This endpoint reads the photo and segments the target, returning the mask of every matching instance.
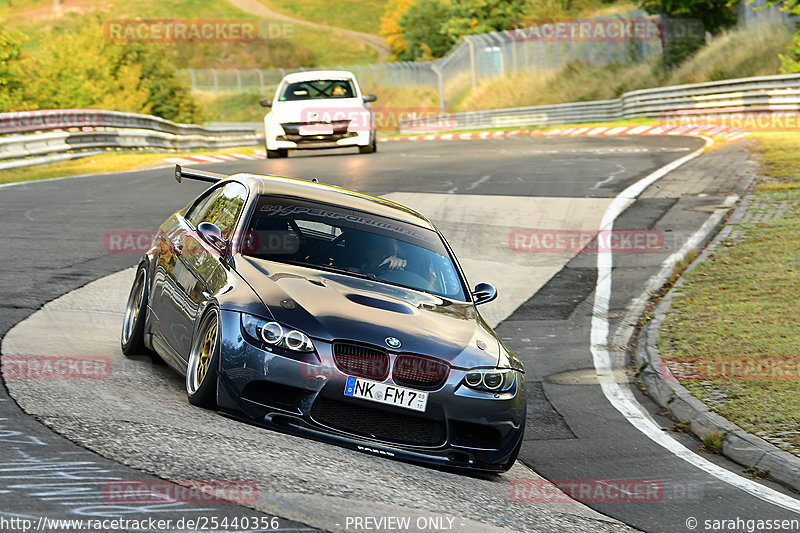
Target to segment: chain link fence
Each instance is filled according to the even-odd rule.
[[[594,66],[645,61],[663,54],[662,42],[709,39],[700,22],[693,19],[672,19],[649,15],[639,9],[622,14],[566,21],[536,22],[518,29],[466,36],[441,59],[425,62],[399,62],[374,65],[342,65],[318,68],[225,70],[207,69],[188,69],[181,71],[193,90],[271,93],[286,74],[306,70],[347,70],[353,72],[363,87],[427,87],[437,89],[442,110],[457,100],[483,80],[524,72],[547,74],[557,72],[570,62],[581,61]],[[787,23],[790,17],[774,8],[763,9],[763,0],[756,0],[752,3],[741,6],[739,17],[742,24]]]
[[[620,15],[531,25],[526,28],[466,36],[444,58],[426,62],[399,62],[376,65],[341,65],[328,67],[287,69],[186,69],[181,72],[194,90],[215,91],[250,91],[268,95],[287,73],[309,70],[347,70],[355,73],[361,85],[367,87],[378,86],[401,87],[418,86],[436,88],[439,92],[442,107],[482,80],[522,72],[555,72],[571,61],[582,61],[592,65],[606,65],[613,62],[642,61],[661,53],[661,39],[645,28],[662,27],[661,17],[647,15],[642,11],[636,10]],[[586,28],[582,34],[581,25]]]

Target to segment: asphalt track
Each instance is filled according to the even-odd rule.
[[[496,315],[505,319],[497,329],[509,346],[525,360],[529,378],[530,415],[521,461],[551,480],[658,480],[664,487],[663,498],[646,503],[588,503],[599,511],[645,531],[683,531],[688,517],[703,519],[797,518],[797,514],[759,500],[714,478],[670,454],[643,436],[608,403],[598,386],[589,348],[591,300],[596,274],[596,259],[590,254],[558,258],[548,261],[559,266],[549,277],[544,271],[520,305]],[[511,139],[478,141],[383,144],[378,154],[366,156],[330,152],[293,156],[286,160],[207,165],[207,169],[227,173],[241,171],[304,176],[378,195],[392,194],[411,203],[428,203],[427,214],[436,206],[430,194],[468,195],[472,198],[497,197],[494,212],[475,204],[455,217],[445,208],[434,216],[447,236],[461,232],[456,241],[491,254],[491,242],[469,239],[498,216],[497,206],[507,205],[513,199],[537,197],[584,202],[611,198],[641,177],[699,147],[699,140],[679,137],[622,137],[590,139]],[[1,243],[6,256],[0,288],[0,331],[4,336],[9,328],[47,302],[90,281],[134,264],[136,256],[109,254],[103,249],[103,236],[107,230],[154,228],[169,214],[201,191],[202,185],[170,181],[168,171],[160,170],[29,184],[0,189]],[[620,216],[616,228],[657,229],[668,236],[663,254],[633,254],[615,259],[610,317],[619,317],[666,255],[698,228],[723,198],[702,192],[692,199],[654,194],[637,201]],[[29,428],[28,435],[42,430],[7,402],[0,402],[0,415]],[[666,429],[674,423],[661,417],[633,385],[629,389]],[[546,269],[539,258],[519,259],[522,267]],[[538,221],[536,227],[554,228],[569,216]],[[721,458],[708,458],[733,472],[741,470]],[[688,436],[674,435],[693,450],[699,445]],[[165,408],[175,407],[180,395],[166,395]],[[131,464],[131,457],[114,457],[113,450],[104,450],[105,455]],[[1,509],[19,510],[10,499]]]

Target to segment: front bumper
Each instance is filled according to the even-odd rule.
[[[294,150],[335,148],[355,146],[368,146],[371,142],[374,132],[364,130],[348,131],[346,127],[335,128],[332,134],[306,135],[300,135],[298,124],[284,124],[279,126],[272,125],[266,129],[266,144],[268,150],[289,149]]]
[[[475,391],[460,384],[466,372],[453,369],[443,387],[429,393],[426,411],[422,413],[344,396],[347,375],[339,370],[333,361],[332,344],[314,340],[319,359],[312,363],[303,362],[269,352],[246,341],[241,334],[239,312],[222,311],[223,348],[219,373],[218,406],[230,416],[249,422],[334,443],[369,453],[442,466],[501,472],[523,438],[526,407],[522,374],[518,374],[517,385],[508,392],[495,394]]]

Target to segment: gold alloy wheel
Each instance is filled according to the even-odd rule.
[[[207,373],[208,369],[216,342],[217,325],[215,321],[211,327],[207,330],[200,353],[196,373],[196,381],[198,385],[202,383]]]
[[[123,334],[123,341],[126,345],[131,340],[141,309],[141,305],[144,297],[145,285],[145,272],[143,268],[138,273],[127,304],[124,317]]]
[[[187,391],[191,394],[195,394],[202,384],[207,374],[216,349],[218,328],[217,314],[212,312],[207,315],[203,322],[202,327],[191,352],[187,372],[186,379]]]

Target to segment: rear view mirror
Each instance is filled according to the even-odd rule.
[[[198,232],[201,238],[219,252],[224,253],[227,248],[227,244],[222,236],[221,231],[215,224],[207,222],[201,222],[198,227]]]
[[[261,98],[263,99],[259,100],[259,104],[263,107],[270,108],[272,105],[272,100],[269,98]]]
[[[377,100],[377,96],[374,94],[368,94],[364,95],[363,99],[365,103],[375,102]]]
[[[486,283],[479,283],[475,288],[472,294],[475,305],[478,305],[492,301],[497,297],[497,290],[493,285]]]

